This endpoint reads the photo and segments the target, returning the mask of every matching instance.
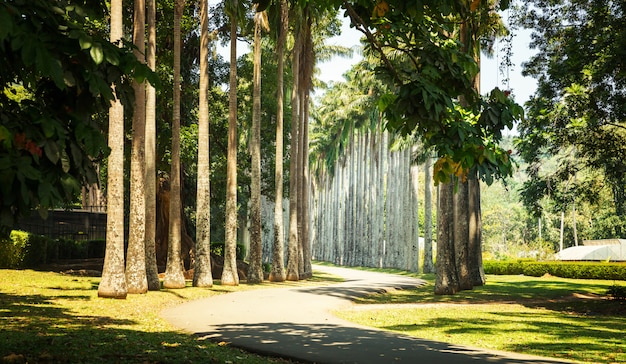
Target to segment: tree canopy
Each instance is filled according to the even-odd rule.
[[[625,65],[626,33],[626,3],[619,1],[594,1],[564,0],[547,2],[538,0],[525,2],[517,12],[517,24],[533,30],[531,47],[539,51],[524,67],[524,73],[538,79],[538,90],[528,103],[528,118],[520,124],[518,144],[523,159],[529,163],[529,181],[524,185],[523,194],[526,207],[538,215],[542,209],[540,202],[544,196],[552,196],[560,210],[577,200],[597,204],[600,186],[607,185],[613,196],[613,212],[622,217],[626,212],[626,69]],[[559,160],[553,169],[545,162],[555,159]],[[601,180],[596,179],[599,172],[602,176]]]
[[[74,202],[82,184],[98,183],[96,165],[109,153],[102,127],[95,116],[108,109],[109,103],[114,97],[113,86],[120,100],[128,105],[132,105],[132,91],[127,74],[143,80],[151,74],[146,66],[139,63],[128,47],[122,48],[110,43],[97,29],[96,25],[107,9],[101,1],[74,2],[37,0],[29,1],[4,1],[0,2],[0,88],[0,212],[0,232],[7,234],[17,217],[28,214],[33,209],[38,209],[43,216],[49,208]]]

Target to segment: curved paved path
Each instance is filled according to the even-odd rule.
[[[178,327],[206,339],[226,342],[231,345],[262,354],[288,358],[307,363],[485,363],[564,363],[557,360],[510,353],[496,352],[419,339],[361,326],[342,320],[329,312],[350,305],[352,298],[387,289],[415,287],[425,283],[421,280],[402,276],[362,271],[345,268],[317,266],[313,270],[328,272],[345,278],[345,282],[329,286],[262,289],[226,294],[190,302],[162,311],[162,317]]]

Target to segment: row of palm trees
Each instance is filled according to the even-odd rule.
[[[311,276],[309,239],[308,134],[309,94],[311,90],[315,55],[313,51],[311,29],[313,18],[312,7],[294,2],[290,8],[286,0],[277,1],[276,10],[280,18],[276,48],[278,57],[276,135],[276,192],[275,229],[271,270],[269,277],[270,281],[297,280]],[[111,154],[108,160],[107,201],[108,205],[107,242],[103,275],[98,291],[99,296],[121,298],[130,293],[142,293],[160,288],[155,256],[156,169],[155,164],[155,90],[151,84],[136,82],[133,115],[130,178],[130,211],[128,245],[125,260],[124,249],[124,150],[124,108],[119,102],[111,105],[109,116],[109,143]],[[209,44],[207,0],[199,0],[200,34],[200,61],[198,127],[198,176],[193,286],[210,287],[213,283],[210,250],[210,192],[208,70]],[[181,21],[185,0],[175,0],[174,9],[173,52],[174,56],[172,130],[167,264],[163,281],[163,288],[181,288],[186,286],[181,253],[181,237],[180,114]],[[238,20],[243,8],[237,0],[225,1],[224,7],[230,19],[230,62],[228,140],[224,265],[221,281],[222,285],[239,285],[236,254],[237,234],[237,42]],[[252,131],[250,144],[251,164],[250,245],[248,283],[263,281],[260,202],[261,190],[260,120],[261,116],[261,31],[268,28],[267,13],[255,3],[253,101]],[[287,262],[285,267],[284,232],[282,213],[284,138],[284,61],[289,31],[290,13],[294,19],[294,42],[291,59],[294,78],[291,97],[292,117],[290,156],[290,183],[289,188],[290,208]],[[136,0],[134,4],[133,39],[136,57],[156,70],[155,0]],[[111,6],[111,42],[117,42],[123,37],[122,0],[113,0]],[[148,35],[147,50],[145,44],[146,22]]]

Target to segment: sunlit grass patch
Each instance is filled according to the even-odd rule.
[[[26,270],[0,270],[0,357],[0,362],[12,360],[16,362],[101,363],[119,362],[142,363],[273,363],[286,361],[247,353],[235,348],[225,347],[181,332],[159,317],[159,313],[164,309],[187,301],[240,290],[283,286],[313,284],[306,281],[282,284],[242,285],[238,287],[227,287],[216,285],[210,289],[189,287],[178,290],[163,290],[140,295],[130,295],[123,300],[97,298],[98,278],[69,276],[55,273]]]
[[[369,296],[358,301],[362,304],[336,314],[340,317],[364,325],[394,331],[421,338],[477,347],[568,359],[584,362],[626,362],[626,343],[623,336],[626,331],[625,307],[623,303],[606,299],[605,292],[616,282],[565,279],[552,277],[542,278],[518,276],[489,276],[487,285],[451,296],[434,296],[433,291],[433,280],[429,277],[429,285],[413,290],[400,290]],[[374,309],[368,309],[369,304],[373,304]]]

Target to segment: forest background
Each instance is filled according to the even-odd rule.
[[[577,56],[587,78],[577,79],[581,72],[575,72],[579,64],[567,64],[570,75],[577,82],[567,82],[568,75],[551,73],[557,68],[559,57],[544,57],[552,51],[549,42],[541,42],[541,37],[535,37],[533,45],[539,49],[539,56],[530,60],[525,72],[542,79],[537,94],[528,102],[525,122],[520,125],[519,138],[508,137],[503,148],[518,157],[519,167],[514,177],[508,180],[506,185],[495,184],[484,190],[482,207],[484,251],[495,258],[516,257],[549,258],[554,251],[590,239],[621,237],[625,225],[623,219],[624,174],[621,161],[623,109],[615,108],[623,96],[619,87],[610,98],[598,80],[612,77],[607,71],[611,64],[601,69],[583,67],[589,64],[582,53],[562,56],[560,60]],[[196,20],[199,13],[196,3],[189,3],[184,9],[181,23],[182,41],[181,66],[181,158],[183,210],[188,234],[195,239],[196,159],[198,128],[195,122],[198,105],[199,34]],[[225,86],[228,82],[229,64],[216,53],[209,61],[210,138],[212,142],[211,165],[211,240],[218,242],[225,240],[224,224],[226,207],[226,165],[228,125],[228,97]],[[517,20],[519,26],[529,26],[543,36],[563,37],[573,45],[592,38],[605,47],[610,41],[615,46],[591,54],[608,56],[617,72],[611,82],[619,86],[623,83],[623,69],[612,53],[624,40],[623,33],[611,41],[602,37],[602,32],[608,28],[623,29],[614,25],[623,22],[623,11],[618,4],[608,3],[609,13],[621,15],[611,19],[604,16],[602,4],[592,8],[585,16],[568,12],[577,4],[562,2],[563,16],[555,18],[552,12],[541,19],[521,8]],[[166,1],[157,1],[158,74],[160,81],[157,107],[158,133],[157,168],[165,176],[171,164],[172,86],[172,31],[174,3]],[[250,198],[250,169],[249,146],[252,117],[252,86],[253,62],[251,54],[245,54],[237,60],[240,128],[238,155],[239,227],[246,226],[246,207]],[[273,143],[275,132],[272,120],[276,105],[273,92],[264,92],[262,101],[261,144],[262,166],[273,166]],[[319,59],[349,52],[345,49],[324,45],[324,39],[337,34],[340,28],[337,13],[330,12],[316,24],[316,52]],[[214,46],[228,41],[228,17],[222,3],[208,11]],[[266,38],[262,41],[264,86],[270,90],[275,83],[276,67],[271,41]],[[586,26],[585,40],[571,33],[556,34],[552,28],[542,27],[546,19],[556,23],[589,25],[586,16],[595,20],[598,27]],[[265,196],[273,197],[274,176],[271,168],[262,168],[263,178],[261,185]],[[251,42],[252,11],[247,10],[248,17],[242,20],[239,38]],[[106,31],[106,23],[95,20],[92,32]],[[105,168],[101,168],[100,180],[106,195]],[[289,110],[287,110],[285,136],[289,135]],[[131,152],[130,138],[126,138],[126,154]],[[131,19],[126,17],[125,29],[131,29]],[[553,78],[540,78],[549,73]],[[594,103],[603,107],[589,108]],[[127,155],[124,159],[128,163],[131,158]]]

